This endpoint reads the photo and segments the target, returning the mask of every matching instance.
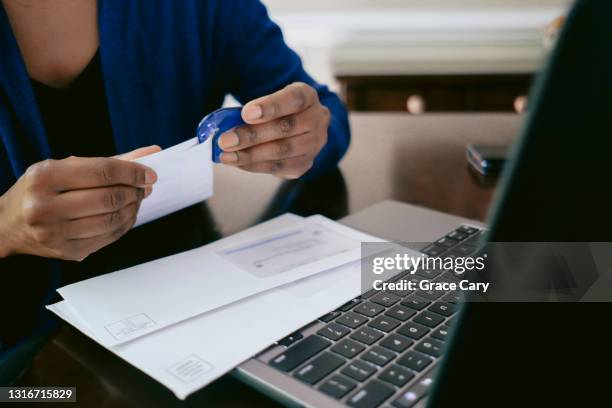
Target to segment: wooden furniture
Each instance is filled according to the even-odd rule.
[[[434,75],[376,76],[372,75],[356,76],[338,76],[342,96],[351,111],[401,111],[415,113],[422,113],[407,107],[407,99],[417,97],[423,101],[425,112],[507,112],[514,111],[514,103],[518,97],[528,94],[532,79],[532,74],[495,74],[477,75],[473,74],[453,75]]]
[[[215,233],[210,236],[231,234],[262,220],[286,211],[293,211],[301,214],[320,213],[336,218],[352,213],[385,199],[395,199],[475,219],[484,219],[494,188],[489,184],[481,184],[468,169],[465,159],[465,144],[475,142],[508,143],[517,132],[520,120],[518,115],[425,115],[416,117],[405,114],[353,114],[351,120],[354,135],[350,151],[341,165],[341,170],[313,183],[289,182],[285,183],[271,177],[245,173],[228,167],[216,166],[216,194],[208,203],[212,219],[210,227]],[[132,407],[151,406],[178,407],[212,406],[235,407],[268,406],[275,408],[278,404],[229,376],[223,377],[183,402],[176,399],[167,389],[86,337],[65,323],[49,340],[18,384],[24,386],[76,386],[78,406]]]

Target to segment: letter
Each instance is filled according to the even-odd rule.
[[[378,290],[382,290],[382,289],[380,285],[382,284],[382,280],[375,280],[373,283],[373,289]]]
[[[413,265],[413,269],[411,273],[412,274],[413,274],[419,269],[421,269],[421,265],[423,261],[424,258],[422,256],[417,258],[413,257],[412,256],[411,261]]]
[[[428,257],[426,261],[427,266],[426,267],[427,270],[431,270],[442,269],[443,264],[442,263],[442,258],[438,257]]]
[[[401,269],[401,255],[399,254],[395,254],[394,258],[393,256],[394,261],[394,265],[393,268],[397,270]]]
[[[465,266],[464,268],[466,258],[460,257],[456,258],[455,259],[455,267],[454,269],[457,274],[462,275],[466,270]]]
[[[419,286],[419,289],[425,291],[431,290],[429,289],[430,283],[428,280],[422,280],[418,282]]]
[[[379,275],[383,273],[384,272],[384,268],[382,268],[382,262],[384,262],[384,258],[379,257],[375,257],[373,261],[373,273]]]
[[[485,268],[484,259],[483,257],[478,257],[477,259],[476,257],[476,262],[478,265],[477,269],[480,271],[481,271]]]

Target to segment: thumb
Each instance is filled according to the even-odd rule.
[[[120,159],[130,161],[161,151],[160,147],[156,145],[151,146],[139,148],[130,152],[118,155],[113,157]]]

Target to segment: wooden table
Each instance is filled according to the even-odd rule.
[[[520,117],[510,114],[448,115],[410,116],[406,114],[372,114],[352,115],[353,141],[350,151],[341,165],[341,171],[318,181],[306,184],[297,182],[283,183],[271,177],[248,174],[220,166],[216,168],[216,194],[208,203],[212,217],[211,228],[222,235],[231,234],[262,220],[289,210],[303,214],[321,212],[337,219],[383,200],[390,199],[403,201],[479,220],[484,218],[494,190],[492,183],[483,183],[468,170],[465,158],[465,144],[470,143],[508,143],[518,131]],[[272,401],[227,375],[181,403],[167,389],[67,325],[63,325],[43,347],[31,367],[20,381],[18,385],[55,386],[77,386],[78,405],[105,407],[174,406],[221,406],[225,407],[278,406]]]

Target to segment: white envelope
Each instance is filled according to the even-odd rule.
[[[101,343],[107,346],[114,346],[250,296],[360,259],[362,234],[321,216],[314,216],[299,220],[284,228],[265,228],[261,225],[250,228],[249,233],[226,238],[203,247],[120,271],[100,276],[61,288],[57,290],[87,324],[91,333]]]
[[[287,285],[273,289],[195,317],[124,344],[108,347],[111,351],[173,391],[178,398],[183,399],[263,350],[273,343],[358,295],[360,291],[360,262],[357,261]],[[99,341],[74,309],[64,301],[47,307],[94,340]],[[295,222],[295,216],[287,215],[260,225],[269,231],[271,227]],[[363,242],[377,242],[382,240],[371,236],[355,232]],[[223,242],[211,243],[214,250],[223,248]],[[253,236],[250,231],[244,231],[239,237]]]
[[[196,137],[157,153],[136,160],[134,161],[150,167],[156,171],[158,178],[150,196],[143,200],[138,214],[135,227],[139,226],[205,200],[213,195],[212,143],[210,140],[200,145]]]

